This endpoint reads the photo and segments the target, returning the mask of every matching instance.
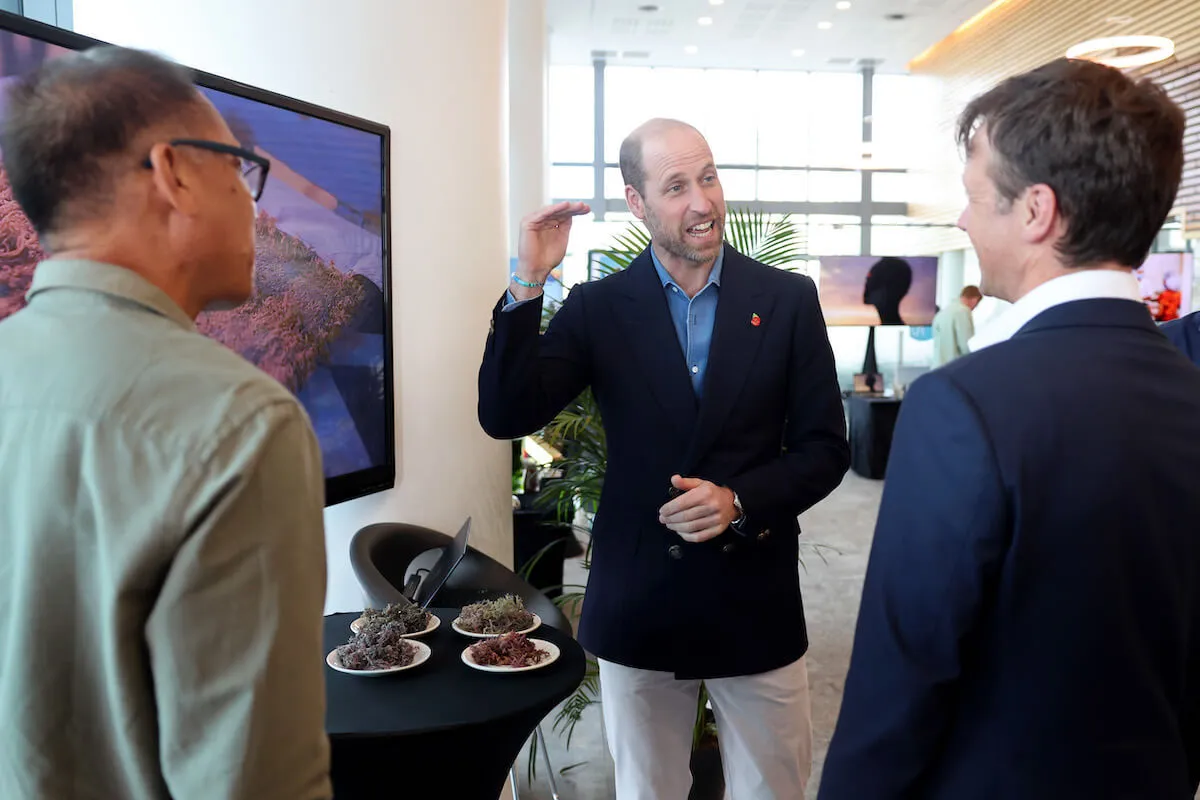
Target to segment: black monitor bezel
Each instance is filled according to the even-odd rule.
[[[383,286],[385,317],[384,399],[385,407],[385,463],[347,474],[325,478],[325,507],[394,488],[396,478],[394,368],[395,361],[392,310],[392,259],[390,218],[391,132],[388,126],[189,67],[197,85],[227,93],[381,136],[383,175],[381,229],[383,265]],[[52,45],[74,50],[84,50],[109,43],[0,10],[0,29],[44,41]]]

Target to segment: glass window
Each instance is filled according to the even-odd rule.
[[[548,105],[548,149],[551,162],[591,162],[594,156],[594,71],[592,67],[578,66],[553,66],[549,68]]]
[[[901,202],[906,203],[914,201],[911,173],[883,172],[874,172],[872,176],[872,199],[876,202]]]
[[[953,143],[938,123],[943,117],[940,85],[936,77],[886,74],[875,76],[873,83],[872,110],[872,134],[873,162],[881,167],[896,168],[913,168],[932,163]]]
[[[625,196],[625,183],[619,168],[614,168],[610,167],[605,169],[604,179],[605,197],[613,199],[623,199]]]
[[[579,199],[590,200],[594,194],[594,175],[592,167],[558,166],[551,166],[549,180],[551,197],[558,199]]]
[[[756,196],[756,185],[755,170],[749,169],[733,169],[728,168],[719,170],[719,176],[725,199],[727,203],[735,203],[739,201],[753,201]]]
[[[814,171],[809,172],[809,197],[812,201],[821,202],[847,202],[862,201],[862,182],[861,173],[846,171]]]
[[[808,250],[811,255],[861,255],[861,227],[858,217],[829,215],[809,215],[808,220]]]
[[[721,99],[718,103],[693,103],[700,107],[693,113],[694,119],[689,119],[707,139],[717,163],[751,165],[758,163],[758,116],[760,105],[755,99],[757,72],[747,70],[707,70],[700,72],[688,70],[687,78],[677,87],[683,97],[694,97],[701,94]]]
[[[802,202],[808,199],[808,172],[801,170],[775,170],[763,169],[758,171],[758,187],[757,196],[759,200],[768,201],[795,202]]]
[[[856,167],[861,164],[863,123],[862,106],[862,75],[855,73],[811,73],[807,92],[803,100],[806,106],[816,111],[809,125],[809,163],[814,166]]]
[[[809,140],[810,109],[816,108],[808,99],[810,74],[801,72],[764,71],[758,73],[755,102],[759,110],[758,153],[757,163],[770,166],[808,166],[810,153]]]

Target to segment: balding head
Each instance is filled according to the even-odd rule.
[[[19,81],[10,93],[0,143],[13,194],[39,234],[45,239],[72,223],[105,208],[121,175],[136,168],[157,133],[174,130],[185,133],[191,123],[214,113],[195,88],[188,70],[150,53],[117,47],[99,47],[51,60]]]
[[[696,136],[703,138],[699,131],[693,126],[678,120],[663,118],[655,118],[645,122],[628,135],[622,143],[619,154],[619,164],[625,184],[634,188],[639,194],[644,196],[647,175],[644,157],[645,141],[672,131],[681,129],[693,132]]]

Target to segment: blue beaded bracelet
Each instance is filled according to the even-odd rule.
[[[517,275],[515,271],[511,275],[511,280],[519,285],[528,288],[539,288],[544,286],[544,282],[531,282],[524,280]]]

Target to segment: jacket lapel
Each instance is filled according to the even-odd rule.
[[[690,435],[695,426],[698,408],[685,361],[669,311],[664,290],[647,249],[627,269],[628,279],[624,288],[625,300],[619,307],[616,315],[624,331],[630,357],[638,363],[651,393],[684,435]]]
[[[745,267],[746,257],[726,245],[716,315],[703,388],[703,396],[696,425],[683,468],[685,475],[694,471],[694,465],[712,445],[733,408],[754,363],[765,332],[772,323],[775,297],[753,282],[753,272]]]

